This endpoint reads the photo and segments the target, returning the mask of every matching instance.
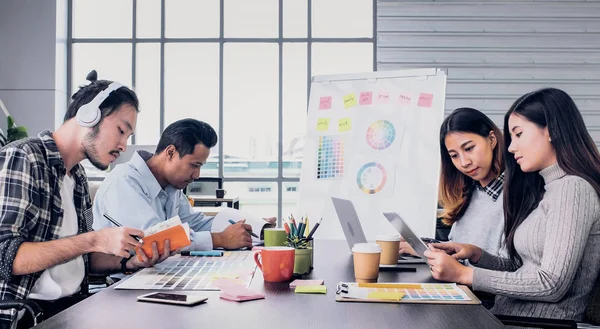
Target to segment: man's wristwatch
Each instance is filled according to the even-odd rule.
[[[121,265],[121,273],[128,275],[133,273],[133,272],[127,269],[126,265],[129,260],[130,258],[131,260],[131,256],[128,258],[124,258],[120,261]]]

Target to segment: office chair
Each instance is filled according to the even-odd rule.
[[[26,313],[25,316],[31,316],[34,326],[41,322],[44,319],[42,310],[37,303],[31,300],[23,299],[25,300],[8,300],[0,301],[0,309],[5,310],[14,308],[18,311],[23,310],[21,309],[26,309]]]
[[[550,329],[575,328],[600,328],[600,276],[596,282],[591,294],[589,303],[585,313],[584,323],[578,323],[572,320],[564,320],[539,318],[511,316],[494,315],[505,325],[506,325]]]

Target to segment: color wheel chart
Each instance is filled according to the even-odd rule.
[[[380,164],[375,162],[371,162],[362,166],[359,170],[357,176],[357,183],[359,188],[364,192],[368,194],[374,194],[382,190],[385,185],[387,178],[386,169]]]
[[[317,168],[316,179],[339,179],[344,177],[344,144],[341,136],[320,136],[319,139],[317,155]]]
[[[366,134],[366,141],[370,147],[376,150],[383,150],[389,147],[394,141],[396,136],[396,132],[394,126],[390,121],[384,120],[380,120],[371,124],[368,128]]]

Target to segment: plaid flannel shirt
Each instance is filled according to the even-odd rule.
[[[26,298],[43,271],[21,276],[12,275],[13,262],[18,249],[23,242],[40,242],[58,239],[62,224],[64,210],[62,206],[60,191],[66,171],[64,161],[49,130],[41,132],[37,137],[25,139],[9,144],[0,150],[0,300],[22,299]],[[78,164],[70,170],[75,183],[73,200],[66,200],[66,202],[74,202],[78,220],[78,235],[92,230],[92,212],[87,179],[82,165]],[[0,328],[15,321],[16,309],[0,310]],[[85,266],[85,273],[80,292],[86,294],[88,290],[87,277],[89,266],[89,253],[83,256]]]
[[[503,172],[496,178],[491,181],[487,186],[483,187],[480,185],[478,181],[473,181],[473,184],[480,190],[487,193],[487,195],[491,197],[494,202],[497,201],[498,198],[503,188],[505,173]]]

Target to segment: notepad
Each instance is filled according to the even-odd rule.
[[[173,250],[189,246],[192,243],[189,237],[190,231],[188,223],[182,223],[179,216],[174,216],[168,220],[157,224],[145,230],[144,231],[143,244],[141,248],[149,259],[153,256],[152,245],[153,241],[157,243],[158,250],[161,255],[164,251],[164,242],[167,238],[170,242],[170,249]],[[137,256],[139,261],[144,261],[139,253],[139,251]]]
[[[244,286],[233,281],[225,279],[220,279],[212,281],[212,285],[220,289],[221,293],[220,298],[233,301],[247,301],[266,298],[264,294],[252,291]]]
[[[295,287],[300,286],[313,285],[311,286],[318,285],[323,285],[324,281],[325,280],[305,280],[297,279],[290,283],[289,286],[291,288],[297,288]]]
[[[372,299],[387,300],[398,301],[402,299],[405,295],[405,294],[401,292],[389,291],[390,292],[384,291],[374,291],[376,292],[372,292],[367,295],[367,299]]]
[[[300,293],[317,294],[326,294],[327,291],[326,286],[322,285],[305,285],[301,286],[297,286],[295,289],[296,294]]]

